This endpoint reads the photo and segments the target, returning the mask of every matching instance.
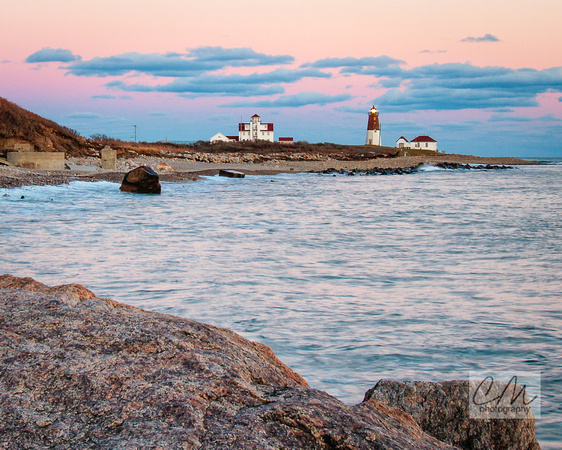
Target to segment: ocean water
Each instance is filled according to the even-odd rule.
[[[183,316],[230,329],[273,348],[278,357],[307,379],[312,387],[322,389],[350,404],[361,401],[366,390],[382,378],[437,381],[467,378],[470,370],[529,371],[542,373],[541,418],[537,419],[538,438],[544,449],[561,448],[562,398],[562,165],[547,165],[496,171],[440,170],[428,167],[412,175],[368,176],[292,174],[235,179],[212,177],[189,183],[164,183],[161,197],[120,193],[118,184],[102,182],[0,190],[0,272],[32,277],[47,284],[80,283],[102,296],[155,311]]]

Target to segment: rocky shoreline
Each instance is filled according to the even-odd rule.
[[[1,275],[0,283],[0,448],[19,449],[27,448],[100,449],[138,448],[320,449],[489,448],[538,449],[532,415],[523,420],[473,420],[468,417],[467,381],[401,383],[383,380],[367,393],[363,402],[350,407],[324,392],[310,388],[302,377],[280,362],[268,347],[245,339],[230,331],[178,317],[150,312],[96,296],[81,285],[46,286],[32,279]]]
[[[0,165],[0,188],[11,188],[32,185],[56,185],[78,180],[83,181],[103,181],[121,182],[125,173],[138,166],[149,166],[158,173],[161,181],[170,182],[196,181],[200,176],[217,175],[221,169],[240,171],[248,175],[273,175],[281,173],[314,172],[320,173],[330,171],[334,173],[398,174],[411,173],[423,164],[452,168],[481,166],[495,169],[509,166],[535,164],[537,163],[515,158],[494,158],[465,155],[454,155],[442,154],[354,160],[353,159],[341,160],[327,158],[320,155],[296,158],[261,160],[217,154],[208,154],[200,157],[196,160],[156,157],[139,157],[119,160],[115,171],[101,170],[101,159],[93,157],[73,157],[67,158],[68,171],[40,171]]]
[[[376,167],[372,169],[362,170],[358,169],[352,170],[347,170],[341,169],[337,170],[332,168],[324,170],[320,173],[327,174],[342,174],[350,176],[356,175],[357,173],[367,175],[399,175],[417,173],[425,164],[421,163],[410,167],[382,168]],[[432,166],[444,169],[453,170],[498,170],[513,169],[513,166],[485,164],[487,165],[474,165],[455,163],[439,162],[441,163],[432,164]]]

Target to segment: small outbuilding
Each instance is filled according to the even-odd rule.
[[[409,148],[410,142],[403,136],[401,136],[396,142],[396,148]]]
[[[220,133],[216,133],[213,137],[210,138],[210,143],[225,142],[230,142],[231,140],[229,137],[219,132]]]

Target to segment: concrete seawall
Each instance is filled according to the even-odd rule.
[[[64,170],[65,166],[65,152],[7,152],[7,161],[12,164],[19,167],[40,170]]]

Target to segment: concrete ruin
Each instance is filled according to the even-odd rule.
[[[9,139],[0,139],[0,156],[6,157],[7,153],[11,151],[16,152],[34,152],[34,144],[26,141],[11,138]]]
[[[111,170],[115,170],[117,161],[117,151],[106,145],[101,151],[101,161],[102,169]]]
[[[7,162],[19,167],[40,170],[65,170],[65,152],[37,152],[21,151],[19,152],[7,152]]]

